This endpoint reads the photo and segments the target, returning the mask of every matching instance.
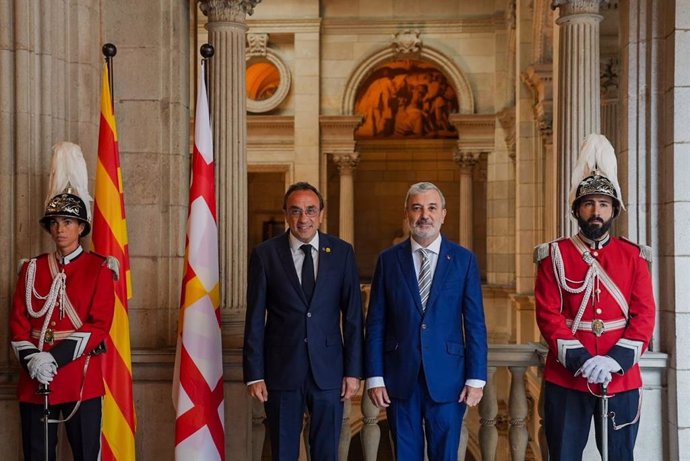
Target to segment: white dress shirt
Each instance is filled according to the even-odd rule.
[[[302,251],[301,246],[306,244],[298,239],[290,232],[289,235],[289,244],[295,269],[300,283],[301,284],[301,280],[302,268],[305,257],[304,251]],[[312,258],[314,266],[314,278],[316,281],[318,272],[319,240],[319,233],[317,232],[313,238],[308,244],[312,246]]]

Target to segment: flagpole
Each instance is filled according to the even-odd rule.
[[[114,108],[114,90],[113,59],[117,52],[116,45],[107,42],[101,49],[106,61],[103,68],[101,108],[94,208],[94,219],[92,235],[92,244],[95,252],[115,257],[120,264],[120,278],[114,282],[113,322],[108,332],[108,346],[114,348],[105,357],[103,368],[105,391],[102,403],[101,440],[101,458],[105,461],[134,461],[136,457],[135,437],[136,427],[136,415],[134,405],[132,380],[130,328],[127,302],[131,295],[131,280],[123,184],[118,144],[118,139]]]
[[[209,108],[209,116],[211,113],[210,89],[209,85],[210,79],[208,69],[208,63],[210,59],[214,55],[215,51],[214,46],[208,43],[204,43],[200,48],[200,53],[202,57],[202,65],[204,69],[204,81],[206,89],[207,97],[207,101]]]
[[[117,53],[117,49],[115,45],[111,43],[105,43],[102,48],[102,52],[105,57],[105,61],[108,69],[110,91],[111,97],[111,106],[114,107],[114,98],[113,75],[113,67],[112,60]]]

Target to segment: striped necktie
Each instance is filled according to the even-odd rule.
[[[421,257],[421,267],[419,272],[418,281],[419,289],[423,310],[425,310],[427,306],[427,301],[429,296],[432,279],[431,272],[431,259],[429,254],[429,250],[422,248],[418,250]]]

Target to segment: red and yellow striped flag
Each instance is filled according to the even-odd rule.
[[[176,358],[173,382],[173,403],[176,409],[175,459],[179,461],[195,460],[220,461],[225,460],[222,343],[220,324],[220,295],[218,249],[218,234],[216,212],[213,146],[204,73],[206,68],[203,64],[199,81],[195,125],[195,143],[192,162],[192,177],[190,187],[184,274],[180,308]]]
[[[128,311],[128,300],[131,296],[131,280],[122,178],[120,164],[116,123],[111,98],[108,68],[104,65],[97,169],[96,174],[95,199],[92,240],[94,251],[101,254],[117,257],[120,264],[120,277],[115,283],[115,310],[113,322],[109,335],[108,349],[103,362],[104,381],[106,392],[103,402],[102,443],[102,460],[130,461],[135,459],[135,439],[136,421],[133,402],[130,339]]]

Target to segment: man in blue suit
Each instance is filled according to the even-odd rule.
[[[273,460],[292,461],[298,460],[303,417],[306,408],[310,415],[309,441],[312,461],[336,461],[343,410],[342,401],[350,398],[358,391],[363,371],[363,318],[359,280],[352,245],[318,231],[324,213],[324,203],[319,191],[308,183],[300,182],[289,187],[284,197],[283,207],[289,231],[257,246],[250,256],[243,361],[244,377],[249,395],[265,404],[270,436]]]
[[[465,406],[476,406],[481,399],[487,376],[487,336],[483,308],[480,275],[475,256],[471,252],[441,236],[440,230],[446,216],[445,197],[433,183],[423,182],[410,186],[405,202],[405,213],[411,232],[411,238],[380,253],[375,271],[367,317],[365,349],[365,372],[368,395],[377,407],[386,409],[398,460],[424,460],[425,431],[428,458],[432,461],[456,461]]]

